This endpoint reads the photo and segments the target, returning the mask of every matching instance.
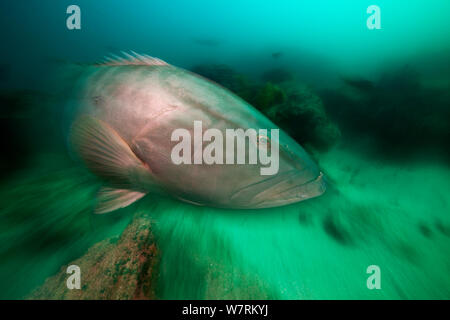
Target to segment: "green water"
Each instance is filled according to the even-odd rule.
[[[450,138],[450,37],[449,0],[413,1],[322,1],[172,1],[86,1],[5,1],[1,3],[0,31],[5,45],[0,66],[1,127],[2,145],[0,192],[0,299],[22,299],[66,264],[80,257],[96,242],[121,234],[137,210],[150,211],[154,224],[154,233],[161,255],[156,296],[165,299],[450,299],[450,158],[448,149]],[[291,73],[293,83],[307,86],[324,107],[311,106],[312,116],[298,119],[298,133],[310,124],[316,131],[298,139],[317,161],[329,181],[329,188],[323,196],[285,207],[253,211],[231,211],[195,206],[150,195],[127,208],[105,215],[94,215],[95,195],[102,183],[72,158],[67,146],[68,108],[79,103],[73,91],[75,76],[69,66],[78,62],[76,69],[121,50],[133,50],[159,57],[175,65],[192,70],[196,66],[225,65],[237,73],[223,80],[216,70],[217,82],[231,83],[236,93],[252,100],[253,91],[267,93],[260,75],[269,70],[280,69]],[[77,3],[82,10],[82,30],[71,32],[65,28],[66,6]],[[381,30],[368,30],[366,7],[376,3],[381,9]],[[381,269],[381,290],[368,290],[366,268],[375,264]],[[328,131],[330,123],[340,130],[335,137]],[[292,130],[297,125],[285,121]]]
[[[398,168],[356,158],[346,152],[336,151],[324,157],[322,164],[332,178],[341,181],[339,192],[331,192],[323,197],[300,204],[259,213],[235,214],[181,205],[163,204],[158,217],[158,230],[161,236],[162,250],[166,255],[162,262],[161,294],[162,298],[222,298],[321,299],[374,299],[449,298],[449,230],[439,231],[435,224],[444,223],[448,225],[449,199],[447,194],[450,178],[448,170],[433,165]],[[382,271],[382,290],[368,290],[366,284],[366,267],[373,264],[379,265]],[[421,225],[430,227],[430,235],[426,236],[421,232]]]
[[[321,164],[332,180],[340,181],[338,188],[329,190],[323,197],[286,207],[255,212],[235,212],[197,207],[169,200],[156,199],[149,196],[131,207],[106,216],[93,216],[90,212],[97,185],[96,181],[83,174],[83,169],[65,168],[46,174],[26,174],[2,192],[1,251],[2,258],[1,278],[3,298],[19,297],[57,271],[65,263],[82,255],[90,245],[109,236],[119,235],[136,209],[150,210],[155,221],[155,234],[162,253],[157,295],[164,299],[240,298],[301,299],[380,299],[449,298],[450,234],[448,213],[450,208],[448,192],[450,177],[449,170],[438,165],[416,164],[399,167],[355,156],[347,151],[335,150],[322,157]],[[368,290],[366,268],[374,264],[381,267],[382,290]]]

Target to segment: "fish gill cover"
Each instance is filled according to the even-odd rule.
[[[0,31],[4,45],[0,67],[1,142],[0,213],[0,299],[407,299],[450,299],[450,167],[450,60],[450,37],[449,2],[445,0],[413,1],[373,1],[380,11],[380,26],[370,20],[367,1],[155,1],[93,1],[53,2],[31,1],[1,1]],[[70,125],[79,108],[85,106],[86,98],[79,94],[89,81],[101,81],[94,71],[105,56],[132,52],[155,57],[206,78],[239,96],[301,145],[327,178],[327,191],[319,197],[281,207],[253,210],[233,210],[196,205],[152,193],[128,206],[103,215],[94,214],[97,193],[105,181],[88,171],[69,146]],[[69,289],[67,267],[73,265],[81,267],[81,289]],[[67,12],[68,5],[76,5],[81,13],[80,27],[69,28],[68,20],[77,10]],[[373,265],[382,273],[380,289],[368,282]],[[94,95],[88,103],[101,106],[106,97]],[[180,187],[190,181],[179,180]]]

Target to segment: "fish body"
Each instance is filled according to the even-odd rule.
[[[193,164],[174,164],[171,155],[176,143],[171,137],[175,130],[182,128],[194,135],[194,121],[201,122],[203,131],[213,127],[226,135],[226,129],[278,129],[276,125],[247,103],[223,87],[200,76],[151,57],[136,54],[110,61],[95,67],[84,81],[82,92],[82,104],[72,129],[72,139],[75,149],[90,169],[106,181],[106,185],[99,193],[98,213],[108,212],[132,203],[148,193],[166,194],[194,204],[237,209],[245,209],[272,207],[296,202],[320,195],[325,191],[325,181],[317,166],[300,145],[280,130],[279,135],[279,161],[277,174],[269,176],[260,175],[262,164]],[[202,141],[202,148],[207,143]]]

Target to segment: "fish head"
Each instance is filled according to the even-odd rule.
[[[285,133],[280,130],[278,140],[266,138],[271,146],[278,142],[278,169],[273,175],[261,175],[261,169],[268,167],[264,165],[258,165],[260,170],[252,170],[250,174],[242,174],[240,187],[230,196],[230,201],[238,206],[240,203],[243,207],[251,209],[276,207],[301,201],[318,196],[325,192],[326,188],[326,183],[324,175],[319,169],[316,164],[302,147]],[[277,160],[272,157],[272,161]],[[277,148],[271,148],[272,151]]]

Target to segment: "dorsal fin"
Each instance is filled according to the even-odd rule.
[[[142,55],[132,51],[129,53],[121,51],[123,56],[112,55],[108,57],[105,57],[105,59],[96,65],[103,66],[117,66],[134,65],[157,66],[168,66],[169,64],[162,60],[148,55]]]

